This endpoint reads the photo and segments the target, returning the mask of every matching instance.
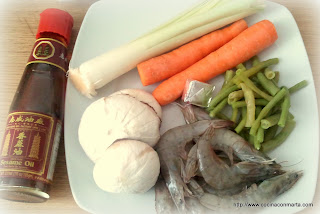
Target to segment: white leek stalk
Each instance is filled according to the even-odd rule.
[[[207,0],[181,14],[175,18],[153,30],[147,34],[129,43],[112,50],[83,63],[77,68],[71,68],[68,72],[69,77],[72,81],[77,89],[85,96],[90,97],[96,95],[96,90],[102,87],[113,80],[134,68],[141,62],[164,53],[204,35],[238,20],[244,18],[253,14],[264,8],[264,4],[258,0]]]

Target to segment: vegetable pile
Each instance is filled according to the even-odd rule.
[[[290,106],[290,94],[308,85],[306,81],[302,81],[289,89],[284,86],[278,86],[279,77],[280,73],[272,70],[270,66],[276,64],[280,61],[276,58],[260,62],[258,56],[252,57],[252,67],[249,69],[242,63],[236,66],[236,73],[232,70],[228,70],[225,75],[225,80],[221,90],[210,102],[207,109],[210,113],[211,117],[229,118],[220,112],[229,104],[232,108],[232,112],[231,119],[236,125],[234,130],[248,141],[253,144],[256,149],[265,152],[272,150],[285,141],[295,126],[294,116],[289,112]],[[278,128],[281,128],[280,132],[278,134]]]

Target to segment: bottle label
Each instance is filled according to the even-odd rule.
[[[57,40],[49,38],[41,38],[37,40],[36,39],[33,50],[29,58],[27,65],[29,64],[36,63],[44,63],[53,65],[61,69],[65,72],[66,72],[68,68],[67,51],[67,47],[61,42]]]
[[[0,176],[2,177],[21,178],[38,181],[46,183],[51,183],[52,179],[52,173],[47,171],[52,171],[52,165],[54,165],[56,161],[56,151],[60,140],[56,138],[61,135],[56,136],[56,131],[61,129],[61,123],[54,118],[48,115],[32,112],[15,112],[8,115],[7,124],[2,143],[0,147]]]

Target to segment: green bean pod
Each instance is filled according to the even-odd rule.
[[[251,127],[255,119],[255,102],[254,95],[251,89],[244,84],[245,83],[240,83],[240,87],[241,87],[244,93],[244,96],[247,107],[247,118],[245,126],[247,127]]]
[[[239,134],[243,129],[245,127],[247,115],[247,111],[246,107],[242,107],[241,110],[241,120],[235,129],[235,131]]]
[[[279,126],[275,125],[266,130],[264,137],[264,142],[266,142],[274,138],[277,133],[278,129],[278,127]]]
[[[274,79],[275,75],[276,75],[275,72],[268,67],[264,70],[264,74],[266,78],[270,80],[273,79]]]
[[[235,67],[238,69],[247,70],[245,66],[244,67],[243,63],[241,63]]]
[[[257,136],[255,137],[257,137],[257,141],[260,143],[262,143],[264,140],[264,132],[265,130],[261,127],[260,126],[257,132]]]
[[[275,73],[275,76],[272,80],[272,81],[276,86],[279,82],[280,76],[280,72],[278,71],[273,72]]]
[[[285,97],[284,98],[283,102],[281,106],[281,113],[280,118],[278,124],[280,127],[284,127],[286,123],[288,117],[289,111],[291,105],[290,104],[290,97],[289,92],[287,89],[287,93]]]
[[[211,110],[209,114],[212,118],[216,116],[216,114],[220,112],[227,104],[227,98],[223,99],[213,110]]]
[[[267,79],[265,75],[259,72],[257,75],[257,79],[258,78],[261,85],[267,92],[273,96],[275,96],[276,93],[280,90],[271,80]]]
[[[277,135],[272,139],[264,142],[262,146],[262,151],[264,152],[268,152],[274,149],[283,143],[292,132],[295,127],[296,123],[294,120],[288,120],[285,126],[280,132],[278,135]]]
[[[241,100],[244,96],[244,94],[242,90],[237,90],[239,91],[235,91],[233,92],[228,95],[228,104],[230,105],[235,102]]]
[[[216,117],[220,119],[226,120],[230,120],[230,118],[224,114],[220,112],[216,114]]]
[[[255,113],[256,117],[259,115],[262,109],[262,106],[260,105],[256,105],[256,109]]]
[[[237,108],[232,108],[232,112],[231,121],[233,121],[235,124],[237,121],[237,120],[239,109]]]
[[[261,70],[265,68],[278,63],[279,61],[279,59],[277,58],[273,58],[262,62],[260,62],[255,66],[249,69],[245,72],[244,71],[244,75],[247,77],[250,77],[254,75],[260,71]]]
[[[293,86],[288,89],[290,94],[292,94],[301,89],[307,86],[308,84],[309,83],[305,80],[302,81]]]
[[[244,76],[248,77],[248,78],[254,75],[261,70],[267,67],[278,63],[279,61],[279,59],[277,58],[273,58],[262,62],[260,62],[255,66],[243,72]],[[226,87],[231,87],[233,83],[239,84],[241,81],[237,75],[233,77],[232,81],[227,84]]]
[[[245,101],[236,101],[238,102],[234,102],[231,104],[232,108],[237,108],[246,107],[247,105]],[[263,99],[255,99],[255,105],[258,106],[256,105],[262,106],[266,106],[269,102],[267,100]]]
[[[234,77],[235,73],[233,70],[227,70],[225,73],[225,77],[224,82],[222,86],[222,89],[225,88],[226,85],[230,82],[233,77]]]
[[[253,91],[260,95],[261,96],[265,99],[269,101],[272,99],[272,96],[269,95],[261,90],[256,86],[254,84],[250,79],[243,75],[239,75],[241,76],[238,76],[246,85],[248,87]]]
[[[224,99],[232,92],[238,90],[238,86],[235,85],[229,88],[225,88],[223,89],[211,100],[207,109],[209,111],[213,110],[218,103],[219,103]]]
[[[276,104],[287,94],[287,90],[284,88],[282,88],[273,98],[262,110],[258,117],[257,118],[254,122],[250,130],[250,135],[251,135],[255,136],[257,133],[257,131],[260,126],[261,120],[267,116],[267,115]]]
[[[256,136],[254,136],[253,139],[253,143],[254,147],[256,150],[260,150],[261,146],[261,142],[258,141],[258,137]]]
[[[275,114],[266,118],[261,120],[261,126],[263,129],[267,129],[277,124],[278,124],[281,114],[279,113],[280,114]]]
[[[252,66],[257,66],[260,62],[260,60],[258,56],[254,56],[252,59]]]

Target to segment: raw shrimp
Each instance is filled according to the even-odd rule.
[[[157,214],[177,214],[178,212],[178,211],[173,201],[166,185],[163,179],[160,177],[155,186],[155,206]]]
[[[203,197],[204,191],[202,187],[201,187],[195,179],[191,178],[188,184],[188,186],[192,193],[192,197],[193,196],[200,198],[202,195]]]
[[[196,181],[198,184],[206,194],[207,193],[213,194],[219,196],[229,196],[237,194],[241,192],[248,187],[245,186],[245,187],[238,185],[240,186],[235,186],[235,187],[230,189],[220,190],[215,189],[205,182],[205,180],[201,177],[197,177]],[[194,193],[192,194],[197,194],[197,192],[193,192],[193,190],[190,190]],[[201,194],[198,194],[198,198],[200,196]]]
[[[184,117],[187,124],[190,124],[198,121],[200,120],[195,117],[195,115],[194,110],[192,106],[192,105],[189,104],[183,105],[179,103],[176,103],[180,109]],[[211,120],[211,118],[207,118],[207,120]]]
[[[197,152],[197,144],[195,144],[191,149],[188,154],[187,160],[185,166],[183,175],[183,179],[185,183],[188,183],[190,179],[196,175],[198,169]]]
[[[255,149],[245,140],[242,137],[228,129],[218,129],[215,135],[217,139],[213,145],[214,150],[221,150],[227,154],[232,164],[233,164],[233,153],[243,161],[247,161],[261,163],[267,163],[274,164],[276,163],[267,156],[261,152]],[[210,115],[202,109],[198,107],[195,107],[191,105],[179,105],[180,109],[182,112],[187,122],[191,123],[195,121],[194,119],[195,117],[197,121],[202,120],[210,120]]]
[[[186,162],[185,167],[182,167],[183,170],[182,177],[185,183],[188,183],[192,177],[197,176],[202,176],[200,171],[199,170],[199,166],[197,156],[197,144],[195,144],[192,148],[188,154],[188,157]],[[225,153],[219,153],[221,154],[217,154],[220,159],[224,161],[227,165],[231,166],[234,163],[231,163],[230,158],[225,155]],[[238,157],[232,157],[235,162],[237,163],[241,161]]]
[[[186,207],[184,197],[185,191],[190,194],[190,191],[186,185],[183,181],[181,177],[181,165],[182,161],[180,156],[184,151],[185,145],[196,137],[202,135],[209,126],[220,127],[225,127],[231,124],[229,121],[219,120],[211,121],[207,120],[203,120],[192,124],[180,126],[169,130],[162,135],[156,147],[159,156],[161,167],[161,173],[166,182],[167,186],[172,197],[180,213],[184,213],[186,211]]]
[[[202,120],[212,120],[212,119],[206,111],[202,108],[194,106],[190,104],[184,104],[176,103],[180,109],[182,113],[187,124],[189,124]]]
[[[274,164],[276,163],[267,156],[261,152],[255,149],[245,140],[239,135],[232,131],[227,129],[221,128],[223,129],[217,129],[215,132],[215,139],[214,144],[212,144],[213,148],[215,149],[224,151],[230,157],[230,152],[234,153],[235,155],[243,161],[247,161],[259,163],[265,163]],[[231,148],[232,150],[229,149]]]
[[[267,164],[251,162],[240,162],[229,167],[227,164],[218,157],[211,147],[212,142],[216,140],[215,132],[220,129],[210,126],[205,132],[202,136],[197,143],[198,145],[197,155],[199,163],[199,168],[202,175],[206,182],[211,186],[216,189],[220,190],[233,188],[239,185],[244,186],[249,182],[253,183],[267,179],[283,173],[280,165],[274,164]]]
[[[302,172],[287,172],[287,173],[265,180],[258,186],[254,184],[249,188],[236,195],[222,197],[211,194],[205,193],[200,199],[200,203],[206,207],[212,210],[218,211],[224,209],[236,209],[235,203],[240,203],[244,204],[251,203],[267,203],[273,200],[278,196],[290,189],[299,179],[302,175]],[[247,210],[245,213],[249,212]]]
[[[199,198],[203,196],[204,192],[200,185],[195,180],[191,178],[189,184],[188,182],[188,187],[189,187],[193,194],[193,197],[189,197],[185,199],[186,201],[187,208],[188,212],[187,213],[193,214],[197,214],[212,213],[212,211],[201,204],[198,199]]]

